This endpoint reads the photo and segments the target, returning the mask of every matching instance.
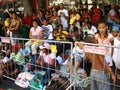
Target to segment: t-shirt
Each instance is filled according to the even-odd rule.
[[[30,30],[30,32],[33,33],[31,34],[37,38],[34,39],[39,39],[40,37],[40,33],[42,30],[42,29],[39,25],[36,29],[35,31],[33,26]]]
[[[58,11],[58,16],[60,16],[61,20],[61,24],[62,24],[64,28],[68,27],[68,20],[66,19],[65,18],[63,14],[60,14],[60,12],[63,12],[68,18],[69,14],[68,16],[68,11],[65,9],[61,10]]]
[[[95,35],[96,31],[97,33],[97,28],[95,26],[91,26],[91,27],[92,28],[87,30],[87,34],[91,34]]]
[[[41,58],[42,57],[44,61],[45,62],[49,64],[52,64],[52,60],[56,58],[56,55],[53,53],[51,53],[47,55],[41,51],[40,54]]]
[[[62,33],[57,33],[56,35],[56,39],[54,39],[60,41],[64,41],[68,38],[65,37],[68,35],[68,32],[64,30],[63,29]]]
[[[42,25],[42,27],[44,34],[44,38],[42,39],[53,39],[53,37],[52,33],[53,29],[51,25],[46,25],[48,26]]]
[[[16,54],[12,52],[10,55],[10,60],[12,60],[18,64],[19,65],[23,65],[25,62],[25,60],[22,54],[19,52]]]
[[[120,40],[116,37],[115,39],[114,37],[114,46],[119,47],[119,48],[114,48],[113,57],[112,57],[114,62],[115,62],[116,67],[119,69],[120,69]]]

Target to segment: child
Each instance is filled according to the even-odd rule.
[[[112,34],[108,33],[107,29],[108,31],[108,26],[106,22],[105,21],[101,21],[98,23],[98,27],[96,28],[98,28],[98,32],[95,36],[96,40],[97,40],[98,44],[109,45],[113,45],[114,43],[114,38]],[[113,48],[110,48],[106,47],[106,50],[105,59],[109,66],[113,66],[112,57],[113,52]]]
[[[119,47],[119,48],[114,48],[113,57],[112,56],[114,63],[115,61],[115,65],[117,69],[116,68],[117,73],[116,71],[117,74],[116,79],[116,84],[120,84],[120,34],[119,32],[118,35],[115,39],[114,37],[114,46]]]
[[[115,80],[115,76],[113,72],[104,59],[104,55],[97,54],[93,54],[88,52],[85,52],[84,57],[85,60],[90,60],[88,61],[92,63],[91,74],[90,75],[92,79],[91,84],[91,90],[110,90],[110,84],[108,84],[109,82],[108,75],[108,71],[111,75],[114,82]],[[94,35],[90,35],[92,34],[88,35],[84,38],[84,42],[89,43],[96,43],[96,41]]]
[[[113,26],[112,29],[112,35],[115,37],[117,37],[120,30],[118,26]]]
[[[23,55],[19,52],[19,48],[18,44],[14,44],[16,45],[12,45],[12,53],[10,55],[10,60],[14,61],[13,62],[13,64],[15,68],[12,72],[11,71],[9,75],[15,75],[19,73],[21,70],[22,72],[23,66],[24,62],[25,63]]]

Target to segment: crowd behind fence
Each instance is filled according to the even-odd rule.
[[[93,70],[90,62],[86,61],[84,57],[86,52],[87,53],[91,53],[92,55],[93,62],[92,64],[94,64],[94,58],[96,54],[105,55],[105,48],[115,48],[119,50],[120,48],[120,47],[107,45],[94,44],[81,42],[75,42],[74,46],[73,43],[69,42],[57,41],[47,40],[43,40],[39,41],[41,42],[37,48],[37,54],[32,56],[31,51],[31,45],[30,47],[26,49],[25,43],[28,41],[33,40],[38,40],[36,39],[29,39],[17,38],[13,38],[1,37],[1,43],[0,47],[1,51],[1,59],[2,63],[0,63],[1,68],[0,69],[0,70],[5,72],[0,74],[1,76],[3,73],[3,76],[14,81],[18,85],[25,88],[29,88],[32,90],[40,90],[45,89],[44,85],[45,87],[46,85],[46,90],[56,90],[60,89],[67,90],[86,90],[86,88],[90,87],[90,82],[93,80],[100,82],[104,84],[107,84],[111,86],[112,90],[116,90],[120,88],[119,69],[116,64],[116,61],[114,64],[111,68],[113,71],[115,75],[116,81],[114,82],[112,81],[111,76],[109,73],[107,73],[109,81],[105,82],[105,80],[100,79],[96,79],[93,77],[91,77],[91,70]],[[41,60],[39,63],[43,63],[41,64],[39,64],[36,62],[41,54],[41,52],[44,48],[51,49],[49,50],[48,50],[47,54],[54,53],[54,54],[55,55],[51,54],[55,59],[54,65],[50,64],[42,65],[43,64],[44,58],[41,58]],[[15,41],[16,39],[17,43],[16,45],[12,44],[11,45],[11,40]],[[20,59],[24,58],[24,62]],[[66,50],[66,46],[70,48],[69,49],[67,48]],[[14,56],[14,53],[16,53],[16,56]],[[119,61],[119,53],[118,55],[118,59]],[[46,57],[50,59],[52,57]],[[117,64],[119,64],[120,62],[118,61]],[[104,71],[106,72],[105,69],[104,67]],[[23,54],[19,54],[19,52],[21,53]],[[46,83],[46,79],[47,77],[47,81]],[[19,49],[22,48],[23,50]],[[95,72],[97,72],[96,69]]]

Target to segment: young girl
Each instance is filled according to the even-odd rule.
[[[95,36],[96,39],[99,44],[109,45],[113,45],[114,41],[114,38],[112,34],[108,33],[107,29],[108,31],[108,26],[106,22],[104,21],[100,21],[98,24],[98,32]],[[112,66],[113,64],[112,59],[111,55],[112,57],[113,52],[113,48],[106,47],[106,50],[105,59],[109,66]]]

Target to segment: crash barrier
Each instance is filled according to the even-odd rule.
[[[67,77],[64,79],[67,80],[67,84],[69,85],[73,83],[72,79],[70,79],[71,78],[72,78],[70,74],[71,70],[68,74],[67,71],[67,62],[64,62],[70,57],[72,48],[73,48],[73,44],[71,42],[57,41],[51,40],[47,40],[29,39],[17,38],[1,37],[1,46],[0,46],[2,54],[4,54],[3,57],[1,57],[4,64],[4,72],[5,72],[3,76],[15,81],[15,83],[21,87],[25,88],[29,88],[32,90],[39,90],[45,88],[44,86],[46,86],[48,88],[50,88],[51,86],[47,86],[50,80],[56,82],[57,82],[58,75],[59,76],[61,76],[61,78]],[[48,54],[46,57],[48,60],[53,58],[54,59],[55,59],[54,63],[52,66],[51,64],[53,61],[50,62],[48,61],[50,64],[42,65],[40,65],[43,61],[44,63],[43,56],[40,61],[40,62],[36,64],[36,62],[41,52],[45,47],[47,49],[46,53]],[[66,86],[66,80],[59,85],[54,87],[52,86],[52,88],[63,88],[64,85],[65,84]],[[57,78],[54,80],[52,80],[52,78]],[[64,88],[68,88],[66,87],[64,87]],[[29,41],[29,45],[28,43]],[[67,78],[69,77],[69,79]]]
[[[79,76],[79,71],[77,71],[78,65],[84,70],[85,70],[85,74],[86,72],[87,74],[87,79],[81,79],[83,80],[87,80],[85,81],[87,82],[83,83],[87,85],[89,82],[90,88],[90,90],[97,90],[97,88],[102,88],[99,90],[104,90],[102,89],[108,90],[106,89],[111,90],[119,90],[120,88],[120,77],[119,79],[120,73],[119,69],[120,65],[120,61],[119,63],[120,57],[120,48],[119,43],[115,43],[114,46],[110,45],[104,45],[88,43],[80,42],[76,42],[75,45],[75,49],[74,53],[71,54],[75,55],[74,59],[75,58],[74,62],[77,62],[73,64],[74,68],[76,68],[74,72],[75,73],[74,76],[74,82],[75,80],[74,84],[80,83],[79,84],[82,88],[81,80],[79,80],[77,76],[78,74]],[[102,70],[96,69],[95,69],[97,65],[100,65],[96,63],[96,60],[99,60],[99,56],[101,57],[103,56],[102,64],[101,62],[98,63],[101,63],[103,67],[102,66]],[[115,79],[113,81],[112,76],[108,70],[106,70],[106,65],[108,65],[110,70],[112,70],[114,74]],[[112,56],[111,56],[111,52],[110,54],[111,57],[110,57],[108,57],[108,50],[110,53],[112,50],[113,48],[113,52]],[[80,58],[83,57],[83,61],[79,60],[79,58]],[[82,57],[81,52],[83,52],[83,56]],[[84,73],[83,71],[83,75],[85,75],[86,76]],[[97,59],[95,58],[97,55]],[[105,77],[103,76],[107,76],[107,78]],[[103,88],[105,87],[107,86],[107,88]],[[113,64],[110,63],[112,62]],[[90,59],[91,58],[93,59]]]
[[[15,81],[15,83],[21,87],[25,88],[29,88],[32,90],[56,90],[60,89],[69,90],[85,90],[90,88],[91,87],[91,83],[94,79],[96,82],[103,83],[103,85],[107,84],[112,90],[116,90],[120,88],[119,83],[119,58],[120,53],[117,53],[117,57],[116,60],[112,60],[115,62],[115,66],[114,67],[110,66],[111,68],[114,72],[116,80],[115,82],[112,81],[111,76],[109,73],[107,73],[108,77],[108,81],[103,80],[98,78],[96,79],[92,77],[91,76],[91,70],[93,70],[93,72],[102,72],[100,71],[91,69],[91,63],[87,61],[89,61],[90,60],[85,61],[84,54],[87,53],[92,53],[92,57],[93,63],[92,63],[94,66],[94,58],[96,54],[99,54],[105,56],[106,52],[106,48],[108,49],[113,48],[119,51],[120,48],[117,46],[102,45],[96,44],[87,43],[79,42],[75,42],[75,45],[74,45],[70,42],[57,41],[49,40],[40,40],[41,44],[40,42],[37,49],[37,53],[36,55],[32,55],[32,46],[28,46],[30,47],[26,53],[30,52],[29,53],[27,57],[25,54],[25,62],[22,67],[15,64],[13,64],[13,61],[4,65],[6,65],[4,76],[14,81]],[[60,54],[62,57],[62,61],[60,65],[58,63],[57,65],[58,61],[55,61],[54,68],[48,65],[47,67],[38,65],[35,61],[37,60],[41,50],[40,47],[45,45],[44,44],[44,43],[48,43],[52,46],[51,51],[56,54],[55,55],[59,56]],[[9,38],[1,37],[1,45],[0,47],[3,52],[6,52],[6,50],[14,48],[18,48],[18,43],[22,43],[23,47],[24,45],[23,49],[25,49],[26,42],[30,41],[31,40],[36,41],[34,40],[39,41],[36,39],[31,39],[13,38]],[[15,69],[17,68],[20,70],[18,74],[13,75],[9,75],[9,73]],[[46,77],[49,78],[48,83],[43,83],[46,81]],[[17,42],[17,45],[15,46],[14,47],[14,42]],[[100,76],[100,77],[104,76],[104,72]],[[58,55],[57,54],[58,51],[60,51]],[[7,62],[7,60],[4,60],[4,62]],[[102,70],[105,71],[106,72],[105,68]],[[46,75],[45,77],[45,73],[49,73]],[[118,61],[117,64],[116,66],[116,61]],[[21,44],[19,46],[20,48]],[[31,50],[31,52],[28,51]],[[60,57],[59,60],[61,60]]]

